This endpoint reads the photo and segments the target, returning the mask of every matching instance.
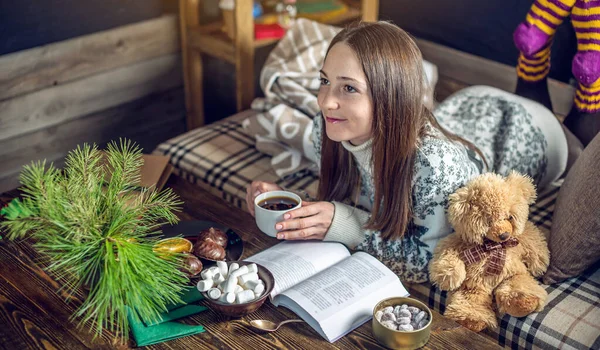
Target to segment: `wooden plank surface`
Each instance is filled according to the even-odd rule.
[[[183,99],[183,90],[180,86],[167,92],[152,95],[109,109],[42,130],[6,140],[0,142],[0,162],[2,166],[0,173],[0,192],[16,187],[18,174],[21,170],[22,165],[29,164],[33,161],[46,159],[62,165],[62,159],[68,151],[85,142],[103,145],[120,137],[128,137],[139,143],[144,149],[144,153],[150,153],[158,143],[181,133],[185,131],[185,111]]]
[[[0,292],[0,318],[6,326],[0,328],[0,344],[9,344],[13,348],[105,348],[111,345],[109,332],[91,343],[89,334],[84,330],[78,330],[65,319],[81,301],[83,296],[78,293],[70,304],[66,304],[56,292],[58,285],[41,270],[38,263],[34,263],[36,254],[27,241],[16,243],[3,240],[0,244]],[[230,319],[211,310],[186,318],[183,322],[187,324],[202,324],[208,332],[154,345],[149,349],[275,349],[344,349],[353,348],[366,349],[381,348],[372,336],[372,330],[370,321],[331,345],[306,324],[284,327],[275,333],[258,335],[247,327],[248,320],[264,318],[279,321],[296,317],[292,312],[282,307],[276,309],[268,300],[258,311],[240,319]],[[183,212],[178,215],[183,220],[210,220],[229,227],[241,236],[244,242],[243,259],[277,243],[276,239],[266,236],[259,231],[250,215],[178,177],[172,176],[167,184],[184,200]],[[434,312],[431,337],[424,349],[492,349],[501,348],[488,338],[472,332]],[[15,195],[0,195],[0,206],[6,203]]]
[[[496,87],[511,92],[515,90],[517,78],[515,67],[504,64],[460,51],[422,39],[415,39],[423,54],[423,57],[437,66],[440,75],[444,75],[451,78],[469,85],[486,85]],[[575,91],[574,87],[553,79],[549,79],[549,90],[555,114],[567,115],[572,107]]]
[[[355,348],[369,349],[381,348],[372,335],[372,323],[368,322],[351,333],[332,344],[328,343],[306,324],[283,328],[276,333],[265,335],[257,335],[246,328],[248,321],[254,319],[270,319],[277,321],[298,317],[286,308],[275,308],[268,302],[257,312],[238,320],[231,321],[211,311],[193,317],[218,338],[210,338],[210,342],[217,348],[230,347],[242,349],[251,348],[266,348],[315,349],[336,348],[340,349]],[[172,176],[167,184],[179,194],[184,202],[184,209],[180,217],[184,220],[210,220],[231,228],[243,237],[244,244],[244,259],[280,242],[275,239],[267,236],[259,231],[252,216],[236,207],[179,177]],[[434,321],[431,337],[424,349],[499,349],[500,347],[488,338],[474,333],[434,311]],[[178,344],[173,343],[174,347],[190,346],[183,342]]]
[[[177,52],[179,48],[178,29],[177,19],[175,15],[166,15],[162,17],[105,31],[6,55],[0,57],[0,101],[9,98],[36,91],[53,86],[58,86],[74,80],[93,75],[137,62]]]
[[[153,93],[164,91],[182,85],[181,64],[180,54],[169,54],[102,73],[65,84],[0,102],[0,141],[22,134],[48,128],[79,117],[125,103]]]

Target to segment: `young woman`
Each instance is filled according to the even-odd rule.
[[[427,280],[427,265],[437,242],[452,231],[445,217],[448,196],[473,177],[487,170],[505,173],[512,169],[527,173],[539,182],[546,183],[555,179],[564,171],[566,162],[566,141],[560,125],[551,113],[540,105],[496,89],[482,87],[465,89],[447,100],[437,108],[435,117],[424,105],[425,85],[421,53],[414,42],[404,31],[392,24],[380,22],[363,24],[342,30],[330,44],[321,73],[321,87],[317,99],[322,113],[314,118],[313,140],[320,166],[320,182],[317,201],[304,201],[302,208],[285,214],[285,220],[277,224],[278,238],[287,240],[310,239],[342,242],[350,248],[366,251],[381,260],[407,282],[422,282]],[[246,201],[253,215],[253,199],[260,193],[280,189],[276,184],[255,181],[248,187]],[[549,147],[548,138],[558,139],[557,146]],[[455,133],[448,133],[440,124]]]

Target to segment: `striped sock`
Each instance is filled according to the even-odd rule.
[[[550,67],[550,50],[552,39],[557,27],[568,17],[576,0],[535,0],[526,17],[525,21],[518,26],[513,35],[514,42],[520,53],[517,66],[517,73],[518,77],[528,82],[537,82],[547,77]]]
[[[577,39],[578,51],[573,60],[572,71],[575,77],[579,82],[574,102],[577,109],[586,113],[595,113],[600,111],[600,0],[577,0],[575,5],[572,10],[571,18],[573,26],[575,30]]]

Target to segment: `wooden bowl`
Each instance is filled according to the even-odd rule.
[[[256,264],[258,268],[258,277],[264,282],[265,290],[261,296],[246,303],[242,304],[230,304],[215,300],[210,298],[206,292],[202,293],[210,308],[216,312],[227,316],[239,318],[249,314],[260,308],[267,298],[268,298],[274,287],[274,278],[270,271],[261,265],[260,264]],[[240,261],[227,261],[228,267],[233,263],[238,263],[240,267],[252,264],[252,262]]]

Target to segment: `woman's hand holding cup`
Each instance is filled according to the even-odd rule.
[[[302,201],[302,207],[288,212],[284,214],[284,221],[277,223],[275,228],[279,231],[277,234],[277,239],[294,240],[323,240],[332,222],[335,208],[332,202],[314,202]]]
[[[316,202],[302,201],[296,194],[284,191],[281,187],[273,183],[261,181],[253,181],[247,188],[246,199],[246,203],[250,213],[256,218],[257,224],[261,230],[268,235],[283,240],[308,240],[312,239],[323,240],[332,222],[335,208],[332,202]],[[297,204],[289,209],[272,211],[259,207],[259,202],[271,197],[276,198],[280,196],[292,198]]]

